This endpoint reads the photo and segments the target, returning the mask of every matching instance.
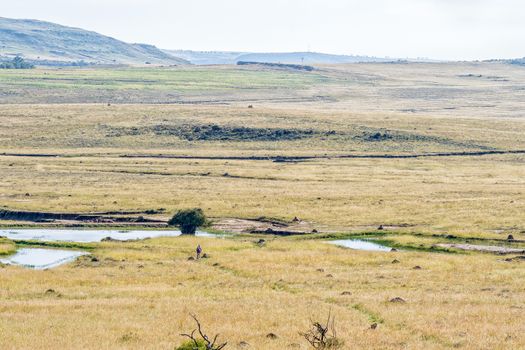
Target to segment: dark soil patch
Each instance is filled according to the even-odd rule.
[[[406,302],[403,298],[397,297],[393,298],[389,301],[392,303],[406,303]]]
[[[305,65],[291,64],[274,63],[262,62],[238,61],[236,65],[256,65],[264,67],[277,68],[294,70],[305,71],[313,71],[315,67]]]
[[[510,258],[503,259],[507,262],[520,261],[525,262],[525,256],[521,255],[522,256],[517,256]]]
[[[254,220],[257,221],[271,224],[275,226],[283,227],[287,227],[290,225],[286,222],[275,218],[270,218],[262,216],[263,217],[258,217],[258,218]]]
[[[417,133],[384,129],[377,129],[366,128],[358,135],[354,137],[358,139],[367,142],[383,142],[387,141],[399,143],[413,143],[417,142],[430,143],[459,147],[467,149],[474,149],[495,150],[485,146],[467,142],[459,141],[443,137],[426,135]]]
[[[213,220],[212,224],[212,228],[219,231],[238,233],[246,233],[281,236],[301,235],[308,234],[312,231],[311,224],[305,221],[297,222],[288,222],[275,218],[262,217],[255,219],[223,218],[217,220]]]
[[[37,212],[29,211],[22,211],[0,210],[0,220],[26,221],[37,222],[71,221],[95,223],[164,223],[164,221],[145,218],[142,216],[135,217],[125,216],[111,216],[105,213],[88,214],[70,213]],[[116,214],[120,212],[110,212]]]
[[[295,140],[313,137],[317,135],[334,135],[330,132],[324,133],[309,130],[278,128],[257,128],[238,126],[222,126],[214,124],[202,125],[192,125],[188,124],[180,125],[161,125],[141,127],[117,128],[113,128],[107,135],[108,137],[133,136],[148,134],[152,134],[160,136],[174,136],[184,140],[193,141],[278,141]]]
[[[363,132],[363,134],[362,136],[364,140],[369,141],[380,141],[393,139],[393,135],[386,132],[383,133],[379,132],[371,133]]]
[[[507,254],[525,254],[525,249],[517,248],[512,248],[497,246],[484,245],[462,244],[448,244],[442,243],[437,245],[438,247],[451,248],[468,251],[476,251],[480,252],[500,254],[500,255]]]
[[[282,230],[275,230],[271,228],[269,228],[265,230],[251,230],[250,233],[255,234],[267,234],[279,236],[285,236],[304,235],[309,234],[309,232],[290,231]]]

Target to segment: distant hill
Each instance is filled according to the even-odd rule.
[[[151,45],[143,44],[129,44],[98,33],[37,20],[11,19],[0,17],[0,58],[10,59],[18,55],[31,62],[52,65],[58,65],[83,62],[90,64],[162,64],[166,65],[177,64],[188,64],[185,60],[175,57]]]
[[[391,62],[397,60],[395,59],[382,58],[363,56],[337,55],[312,52],[294,52],[290,53],[254,53],[244,54],[236,58],[237,61],[261,62],[268,63],[297,64],[301,65],[304,64],[329,64],[348,63],[371,62]]]
[[[200,65],[207,64],[236,64],[239,62],[255,62],[266,63],[289,64],[296,64],[300,65],[307,64],[327,64],[348,63],[371,62],[390,62],[397,61],[397,59],[372,57],[366,56],[339,55],[311,52],[272,53],[256,53],[223,51],[202,51],[180,50],[164,50],[172,55],[186,60],[194,64]]]
[[[169,54],[183,59],[188,61],[193,64],[198,65],[228,64],[236,64],[237,58],[245,53],[241,52],[225,51],[202,51],[180,50],[164,50]]]

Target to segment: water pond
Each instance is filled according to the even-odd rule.
[[[31,248],[24,248],[18,250],[15,254],[6,258],[0,259],[0,263],[21,266],[28,268],[40,270],[51,268],[73,261],[80,256],[88,254],[87,253],[79,251],[49,249]]]
[[[345,239],[343,240],[339,240],[329,241],[328,243],[347,248],[357,250],[369,251],[388,252],[392,250],[392,248],[376,243],[367,240],[357,239]]]
[[[0,231],[0,236],[6,237],[13,240],[34,240],[48,242],[62,241],[63,242],[76,242],[80,243],[99,242],[108,237],[117,240],[128,240],[161,237],[171,237],[180,236],[182,232],[175,230],[168,231],[142,230],[125,231],[113,230],[83,230],[61,229],[4,229]],[[86,252],[68,250],[29,248],[20,249],[13,255],[0,259],[0,263],[6,264],[23,266],[28,268],[41,270],[55,267],[73,261],[78,257],[87,254]],[[196,234],[197,237],[219,237],[221,236],[199,231]]]
[[[99,242],[103,239],[109,237],[116,240],[128,240],[161,237],[169,237],[180,236],[182,232],[175,230],[134,230],[130,231],[108,230],[83,230],[61,229],[4,229],[0,231],[0,236],[6,237],[13,240],[24,240],[53,241],[76,242],[82,243]],[[216,237],[218,236],[206,232],[198,231],[195,236],[202,237]]]

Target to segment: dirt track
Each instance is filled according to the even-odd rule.
[[[488,151],[456,152],[421,153],[413,154],[354,154],[332,155],[293,156],[202,156],[155,154],[150,155],[142,154],[125,154],[115,156],[122,158],[151,158],[174,159],[218,160],[246,160],[263,161],[286,162],[293,162],[320,159],[404,159],[417,158],[440,157],[467,157],[491,155],[520,154],[525,154],[525,150],[492,150]],[[91,154],[80,154],[76,155],[56,154],[13,153],[1,153],[0,156],[5,157],[23,157],[56,158],[89,157],[95,156],[112,157],[115,155]]]
[[[77,213],[61,213],[45,212],[23,211],[0,210],[0,220],[26,221],[29,222],[56,222],[60,221],[65,222],[92,223],[102,223],[106,224],[117,223],[165,224],[165,221],[145,218],[141,216],[130,216],[128,215],[147,214],[147,212],[116,212],[94,213],[87,213],[83,214]]]
[[[437,244],[437,246],[447,248],[453,248],[462,250],[473,251],[492,253],[501,254],[521,254],[525,253],[525,249],[514,248],[510,248],[498,246],[473,245],[471,244],[446,244]]]

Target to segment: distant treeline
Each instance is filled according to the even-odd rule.
[[[24,59],[19,56],[17,56],[10,61],[0,63],[0,69],[30,69],[34,68],[34,65],[25,61]]]
[[[32,63],[40,66],[57,67],[83,67],[88,66],[95,65],[95,63],[87,62],[82,60],[76,61],[68,61],[48,60],[31,60]]]
[[[511,59],[495,59],[483,61],[486,62],[500,62],[509,64],[520,65],[525,65],[525,57],[521,58]]]
[[[238,60],[237,65],[259,65],[271,67],[283,68],[301,70],[309,71],[313,71],[315,67],[305,65],[289,64],[273,63],[261,62],[239,61]]]
[[[512,64],[521,65],[525,65],[525,58],[520,58],[522,59],[515,59],[509,60],[509,63]]]
[[[96,65],[96,63],[91,62],[87,62],[83,60],[73,61],[46,60],[36,59],[24,59],[18,56],[9,61],[5,58],[0,57],[0,69],[31,69],[35,67],[35,65],[41,66],[56,67],[83,67],[87,66]],[[4,59],[6,61],[1,61]]]

